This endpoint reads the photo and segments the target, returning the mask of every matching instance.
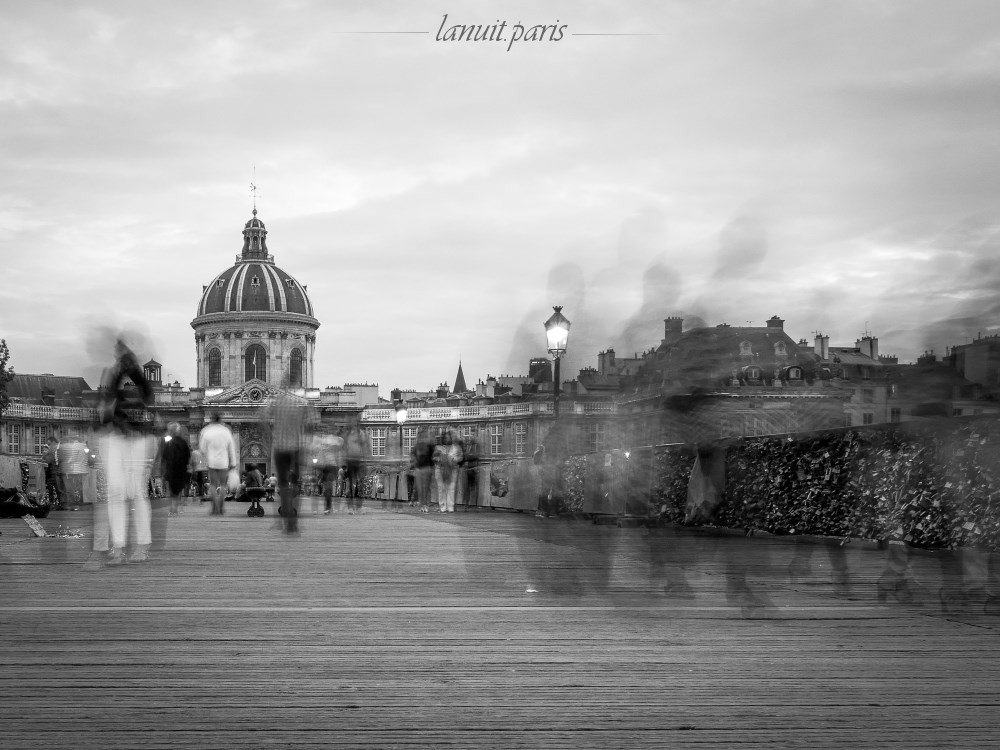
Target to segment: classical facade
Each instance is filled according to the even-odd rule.
[[[245,225],[243,246],[233,265],[219,274],[203,289],[196,316],[191,324],[195,332],[197,360],[197,385],[208,393],[216,393],[215,389],[230,389],[254,381],[284,388],[311,388],[314,380],[314,358],[316,331],[319,327],[306,287],[276,265],[266,245],[267,230],[254,209],[253,216]]]
[[[596,368],[584,368],[577,378],[560,384],[560,417],[555,419],[551,362],[543,356],[530,360],[528,375],[488,377],[469,389],[460,363],[453,389],[443,383],[434,392],[393,391],[390,399],[380,398],[377,383],[317,388],[314,365],[318,320],[305,285],[277,265],[267,246],[267,230],[255,211],[242,229],[242,247],[234,262],[203,287],[193,321],[197,383],[191,387],[161,382],[161,364],[151,359],[144,367],[156,401],[145,417],[160,430],[171,420],[185,425],[193,441],[216,412],[235,430],[242,468],[257,465],[266,472],[272,470],[270,436],[263,410],[280,392],[314,410],[325,431],[359,428],[366,442],[365,462],[371,472],[397,473],[408,465],[409,451],[422,436],[433,439],[447,430],[459,436],[482,463],[527,461],[540,444],[556,455],[603,452],[670,443],[693,443],[744,436],[785,434],[916,418],[926,413],[957,415],[994,411],[996,402],[985,404],[953,370],[963,368],[989,387],[995,387],[999,346],[993,340],[957,348],[947,366],[897,366],[894,359],[878,355],[878,340],[866,335],[852,347],[830,347],[828,338],[819,334],[814,345],[791,339],[777,315],[758,327],[714,326],[684,331],[681,317],[666,318],[663,339],[642,354],[621,358],[610,348],[599,354]],[[88,438],[99,395],[80,379],[19,375],[12,387],[13,404],[4,412],[0,432],[0,452],[39,457],[48,437],[78,432]]]

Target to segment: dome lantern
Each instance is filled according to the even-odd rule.
[[[267,231],[262,221],[257,218],[257,211],[254,207],[252,219],[247,222],[243,231],[244,241],[241,257],[245,260],[269,260],[266,244]]]

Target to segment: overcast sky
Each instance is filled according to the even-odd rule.
[[[252,207],[249,187],[256,165],[257,205],[276,264],[307,286],[319,321],[315,386],[377,381],[384,397],[393,386],[423,390],[454,379],[460,359],[469,385],[490,374],[526,374],[528,357],[545,353],[543,323],[557,303],[573,323],[567,372],[594,363],[602,348],[630,354],[659,344],[666,315],[744,326],[778,314],[795,340],[824,331],[835,345],[851,345],[867,329],[904,362],[1000,327],[1000,2],[760,0],[509,2],[52,2],[0,0],[0,329],[18,373],[84,374],[95,386],[106,354],[87,348],[88,332],[99,326],[138,325],[168,379],[195,386],[193,319],[203,286],[235,261]],[[503,41],[439,41],[454,24],[506,24]],[[517,24],[550,26],[544,39],[509,44]]]

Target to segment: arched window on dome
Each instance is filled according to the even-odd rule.
[[[291,350],[289,368],[289,385],[295,387],[300,387],[303,385],[302,380],[302,353],[298,348]]]
[[[208,387],[221,387],[222,383],[221,364],[221,351],[217,348],[212,348],[208,354]]]
[[[254,344],[246,348],[244,353],[245,375],[245,381],[255,379],[266,381],[267,365],[267,355],[265,350],[261,345]]]

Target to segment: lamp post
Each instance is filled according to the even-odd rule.
[[[554,418],[558,418],[559,412],[560,366],[560,360],[566,351],[571,323],[561,312],[563,306],[553,306],[554,312],[544,324],[549,354],[553,357],[554,365],[554,371],[553,406]]]
[[[397,475],[397,485],[396,489],[397,499],[401,497],[401,490],[405,492],[405,481],[402,481],[405,469],[405,458],[403,452],[403,426],[407,418],[407,410],[404,402],[401,399],[395,406],[395,415],[398,427],[400,465],[400,469]]]

